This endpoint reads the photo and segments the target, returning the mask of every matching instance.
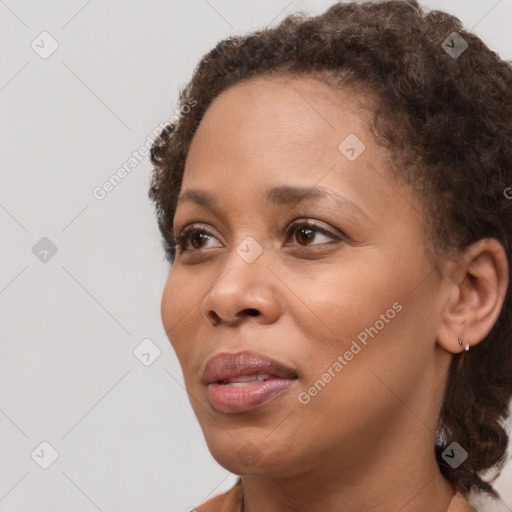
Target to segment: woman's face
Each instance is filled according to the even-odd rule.
[[[187,160],[181,193],[190,198],[179,203],[174,221],[175,235],[191,224],[199,230],[184,241],[185,252],[178,251],[164,289],[161,307],[163,324],[182,367],[186,389],[210,450],[220,464],[236,474],[266,474],[287,476],[319,469],[329,474],[364,465],[394,448],[415,444],[416,454],[432,456],[432,437],[450,357],[436,342],[445,295],[443,283],[426,254],[422,213],[413,193],[390,178],[383,149],[377,146],[367,128],[368,113],[349,95],[309,78],[254,80],[234,86],[221,94],[208,109],[194,137]],[[203,381],[207,360],[220,353],[235,354],[244,351],[254,352],[291,368],[296,377],[287,381],[277,375],[266,384],[208,385]],[[295,193],[267,193],[280,186],[301,189]],[[199,204],[199,194],[210,194],[216,203]]]

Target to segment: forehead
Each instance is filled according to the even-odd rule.
[[[287,185],[310,187],[317,185],[329,188],[355,202],[359,202],[375,215],[380,215],[397,206],[396,195],[391,178],[386,175],[388,153],[375,143],[369,127],[372,114],[361,97],[308,77],[255,78],[227,89],[214,100],[203,117],[191,144],[185,167],[182,192],[189,188],[208,190],[216,195],[227,209],[248,206],[249,201],[260,204],[259,199],[269,187]],[[356,159],[348,159],[344,151],[348,145],[353,147],[355,140],[359,154]]]
[[[356,135],[367,146],[371,143],[368,128],[369,111],[361,107],[361,99],[309,77],[281,77],[252,79],[232,86],[219,95],[208,108],[194,136],[186,163],[184,180],[208,179],[203,171],[207,168],[216,174],[237,175],[244,169],[253,177],[270,171],[283,177],[301,168],[310,167],[329,161],[331,165],[340,160],[339,144],[349,135]]]
[[[226,144],[235,144],[237,140],[248,142],[243,136],[248,132],[254,146],[263,141],[272,150],[273,145],[292,144],[296,150],[312,139],[329,136],[340,137],[342,133],[336,134],[342,124],[353,131],[366,131],[369,112],[362,109],[362,99],[340,89],[336,90],[331,86],[309,77],[278,77],[252,79],[232,86],[218,96],[209,107],[194,138],[201,138],[203,132],[215,130],[218,139],[227,134],[236,135],[235,139],[225,141]],[[268,135],[278,135],[277,139],[269,139]]]

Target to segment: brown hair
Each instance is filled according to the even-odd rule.
[[[209,105],[222,91],[235,84],[253,77],[307,75],[367,97],[373,112],[372,126],[376,139],[393,157],[393,174],[421,193],[417,196],[425,211],[429,244],[439,254],[454,257],[475,241],[485,237],[495,237],[506,250],[510,280],[512,225],[512,188],[512,66],[492,51],[474,34],[465,30],[458,19],[441,11],[424,11],[415,0],[338,4],[316,17],[301,13],[290,15],[275,27],[223,40],[200,60],[189,84],[180,91],[180,106],[191,105],[178,120],[165,126],[151,149],[151,160],[154,166],[149,195],[154,202],[168,262],[174,262],[175,250],[172,226],[189,146],[196,130]],[[486,338],[469,351],[453,355],[438,427],[435,454],[441,472],[458,491],[483,490],[495,496],[500,496],[480,473],[494,468],[498,477],[505,462],[508,437],[502,422],[508,417],[508,404],[512,394],[512,302],[510,285],[499,318]],[[440,455],[455,440],[468,452],[468,457],[458,468],[451,468]],[[449,48],[463,48],[468,45],[458,56],[449,52]]]

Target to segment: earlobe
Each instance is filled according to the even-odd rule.
[[[495,238],[484,238],[474,243],[466,249],[459,262],[457,262],[451,274],[447,276],[449,297],[445,303],[437,339],[439,344],[446,350],[454,353],[467,350],[484,340],[495,324],[501,312],[509,284],[509,272],[506,254],[502,245]]]

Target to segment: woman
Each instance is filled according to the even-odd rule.
[[[222,41],[200,61],[189,85],[181,92],[182,117],[165,128],[150,152],[154,168],[150,190],[171,269],[162,296],[161,312],[164,327],[179,360],[190,401],[213,457],[225,468],[241,477],[233,488],[198,507],[198,512],[375,511],[450,512],[476,510],[480,499],[500,497],[481,473],[504,464],[508,438],[502,424],[512,392],[512,353],[510,271],[512,224],[512,69],[455,18],[439,11],[425,13],[415,1],[334,5],[320,16],[291,15],[276,27]]]

